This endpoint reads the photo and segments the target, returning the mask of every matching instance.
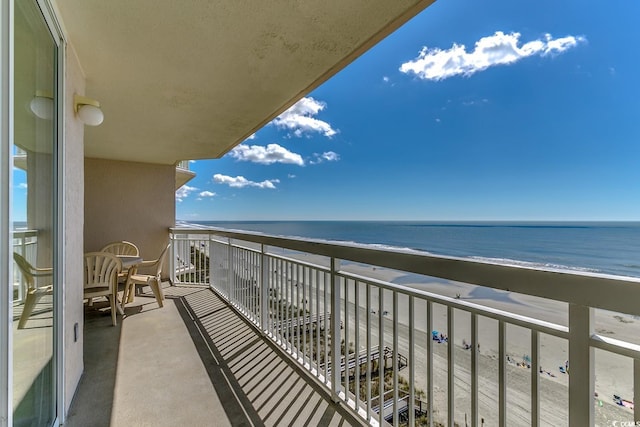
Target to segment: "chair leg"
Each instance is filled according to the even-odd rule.
[[[107,298],[109,299],[111,308],[112,325],[115,326],[117,325],[116,314],[116,299],[112,296],[108,296]]]
[[[158,287],[160,295],[162,300],[165,300],[165,297],[164,292],[162,287],[162,283],[159,279],[158,281]]]
[[[18,329],[23,329],[27,321],[32,313],[39,298],[35,294],[34,292],[28,292],[26,296],[25,302],[21,316],[18,325]]]
[[[158,303],[159,307],[163,308],[163,297],[161,289],[160,289],[158,280],[155,278],[151,278],[148,283],[151,288]]]
[[[133,301],[133,296],[132,292],[135,285],[132,283],[126,283],[124,288],[123,295],[122,304],[123,306],[128,303]]]

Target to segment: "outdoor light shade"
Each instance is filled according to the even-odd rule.
[[[74,95],[74,109],[79,119],[87,125],[92,126],[98,126],[104,121],[104,115],[100,107],[100,103],[93,99],[77,95]]]
[[[54,107],[53,96],[49,93],[42,91],[36,91],[36,95],[30,102],[29,107],[32,113],[41,119],[48,120],[52,120],[54,113]]]

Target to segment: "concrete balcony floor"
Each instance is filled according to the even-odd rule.
[[[113,328],[109,311],[104,309],[106,302],[96,301],[94,307],[85,307],[84,350],[84,373],[72,404],[65,426],[251,426],[344,426],[362,424],[338,405],[333,404],[319,385],[315,383],[293,362],[282,358],[274,345],[265,340],[224,302],[208,288],[189,286],[170,286],[164,284],[166,299],[164,308],[160,309],[150,291],[136,297],[134,302],[126,306],[124,319],[118,315],[118,325]]]

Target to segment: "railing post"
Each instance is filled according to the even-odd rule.
[[[574,304],[569,304],[569,364],[567,369],[569,376],[569,427],[588,427],[594,425],[594,381],[595,377],[594,360],[594,349],[590,345],[590,340],[593,328],[593,311],[591,307]]]
[[[208,245],[207,249],[209,262],[208,271],[208,286],[214,289],[214,282],[213,278],[214,268],[214,253],[213,236],[210,232],[207,236],[208,238]]]
[[[233,253],[232,249],[231,238],[227,238],[228,251],[227,260],[227,268],[228,272],[227,285],[227,297],[229,302],[233,303],[235,299],[232,299],[232,293],[231,295],[233,273],[232,271],[233,267],[233,263],[232,259]]]
[[[175,246],[174,236],[173,232],[169,232],[169,237],[171,245],[171,251],[169,270],[170,268],[169,278],[170,276],[171,285],[175,285],[176,281],[175,266],[176,251]]]
[[[330,281],[331,301],[330,305],[331,311],[330,323],[331,337],[331,397],[334,402],[339,402],[339,388],[341,375],[340,368],[340,350],[341,346],[340,311],[340,287],[336,273],[339,269],[339,260],[332,257],[330,263]]]
[[[259,286],[260,294],[259,300],[260,306],[260,327],[263,333],[267,332],[268,328],[268,313],[269,291],[269,286],[268,279],[269,275],[268,266],[268,261],[265,249],[265,245],[261,243],[260,270]]]

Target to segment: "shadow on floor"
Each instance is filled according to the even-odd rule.
[[[338,426],[362,424],[340,406],[331,404],[326,393],[318,384],[308,380],[303,370],[292,361],[282,358],[279,349],[271,342],[262,338],[258,332],[243,318],[239,317],[232,308],[209,289],[182,297],[178,307],[217,394],[232,425]]]
[[[136,297],[136,302],[126,306],[124,320],[118,315],[118,326],[112,327],[109,311],[103,312],[99,303],[93,308],[86,308],[84,346],[85,370],[69,413],[66,426],[177,425],[202,426],[341,426],[362,424],[342,407],[331,402],[326,391],[310,379],[294,361],[284,358],[276,345],[265,339],[227,304],[208,288],[189,286],[165,286],[166,306],[159,310],[152,295],[143,294]],[[198,401],[218,402],[221,407],[214,410],[218,417],[196,418],[192,408],[194,397],[178,390],[191,388],[197,393],[205,389],[217,396],[197,396]],[[185,365],[198,366],[199,377],[185,378]],[[140,390],[155,390],[155,400],[139,400]],[[159,376],[167,387],[158,389]],[[167,340],[171,341],[170,347],[163,347]],[[211,385],[203,388],[202,380]],[[200,384],[184,382],[199,380]],[[168,406],[181,409],[168,410]],[[158,359],[158,352],[165,358]]]

